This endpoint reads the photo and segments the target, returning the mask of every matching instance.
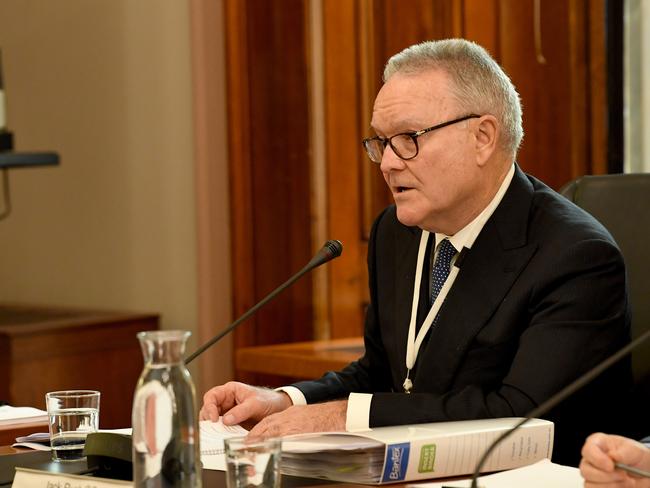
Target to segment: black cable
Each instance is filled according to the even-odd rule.
[[[9,173],[8,168],[3,168],[3,187],[4,205],[4,209],[0,215],[0,220],[4,219],[10,215],[12,209],[11,202],[10,190],[9,179]]]

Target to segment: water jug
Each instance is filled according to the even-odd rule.
[[[138,333],[138,337],[144,357],[144,368],[137,383],[132,412],[133,442],[133,478],[135,487],[158,488],[190,488],[201,487],[201,471],[198,422],[194,387],[190,374],[183,361],[185,345],[190,333],[186,331],[153,331]]]

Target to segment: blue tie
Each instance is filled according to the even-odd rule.
[[[448,239],[444,239],[440,245],[437,257],[432,270],[431,281],[431,304],[433,305],[450,272],[451,261],[457,253],[457,251]]]

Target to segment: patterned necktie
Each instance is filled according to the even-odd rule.
[[[431,304],[433,305],[450,272],[450,267],[452,259],[457,253],[457,251],[448,239],[444,239],[440,245],[437,257],[432,270],[431,283]]]

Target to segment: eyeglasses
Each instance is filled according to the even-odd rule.
[[[410,160],[414,158],[418,155],[419,149],[417,138],[432,131],[472,118],[479,118],[482,116],[475,114],[471,114],[427,128],[416,131],[400,133],[388,138],[378,136],[364,139],[362,143],[371,161],[375,163],[381,163],[385,148],[389,145],[394,153],[402,160]]]

